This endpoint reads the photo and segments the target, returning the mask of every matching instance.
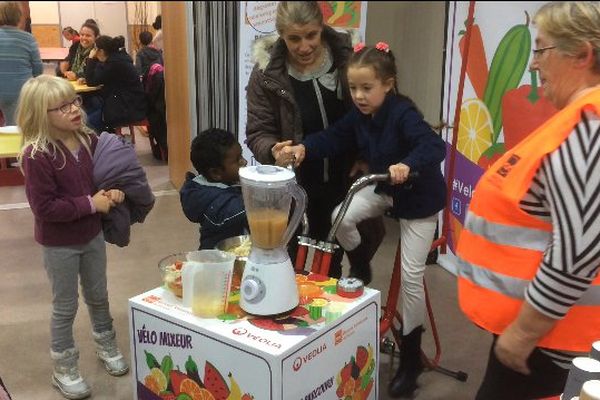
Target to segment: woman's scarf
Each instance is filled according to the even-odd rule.
[[[75,73],[77,76],[81,76],[84,74],[85,60],[89,55],[91,51],[92,47],[87,48],[83,48],[80,43],[77,49],[73,62],[73,64],[71,67],[71,71]]]

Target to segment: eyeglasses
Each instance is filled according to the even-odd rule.
[[[63,114],[68,114],[71,110],[73,105],[78,108],[81,107],[82,103],[82,99],[80,96],[76,96],[73,101],[64,104],[59,107],[54,108],[46,110],[49,112],[60,110]]]
[[[534,59],[537,59],[542,56],[543,53],[548,50],[554,49],[557,47],[555,46],[548,46],[546,47],[541,48],[537,49],[534,49],[532,50]]]

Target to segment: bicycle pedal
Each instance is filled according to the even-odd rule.
[[[381,340],[381,342],[380,351],[385,354],[393,354],[395,350],[396,345],[394,340],[387,337],[386,337]]]

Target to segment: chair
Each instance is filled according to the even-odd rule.
[[[143,119],[145,120],[131,122],[120,126],[115,127],[115,133],[120,136],[124,137],[125,135],[122,131],[123,128],[128,128],[131,136],[131,143],[135,145],[135,136],[134,129],[136,126],[140,126],[145,127],[147,130],[149,126],[149,123],[147,119]]]

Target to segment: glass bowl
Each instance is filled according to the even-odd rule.
[[[171,291],[176,296],[181,298],[183,294],[183,290],[181,274],[184,262],[187,261],[187,256],[189,252],[183,252],[169,255],[159,261],[158,266],[161,276],[161,278],[165,288]]]

